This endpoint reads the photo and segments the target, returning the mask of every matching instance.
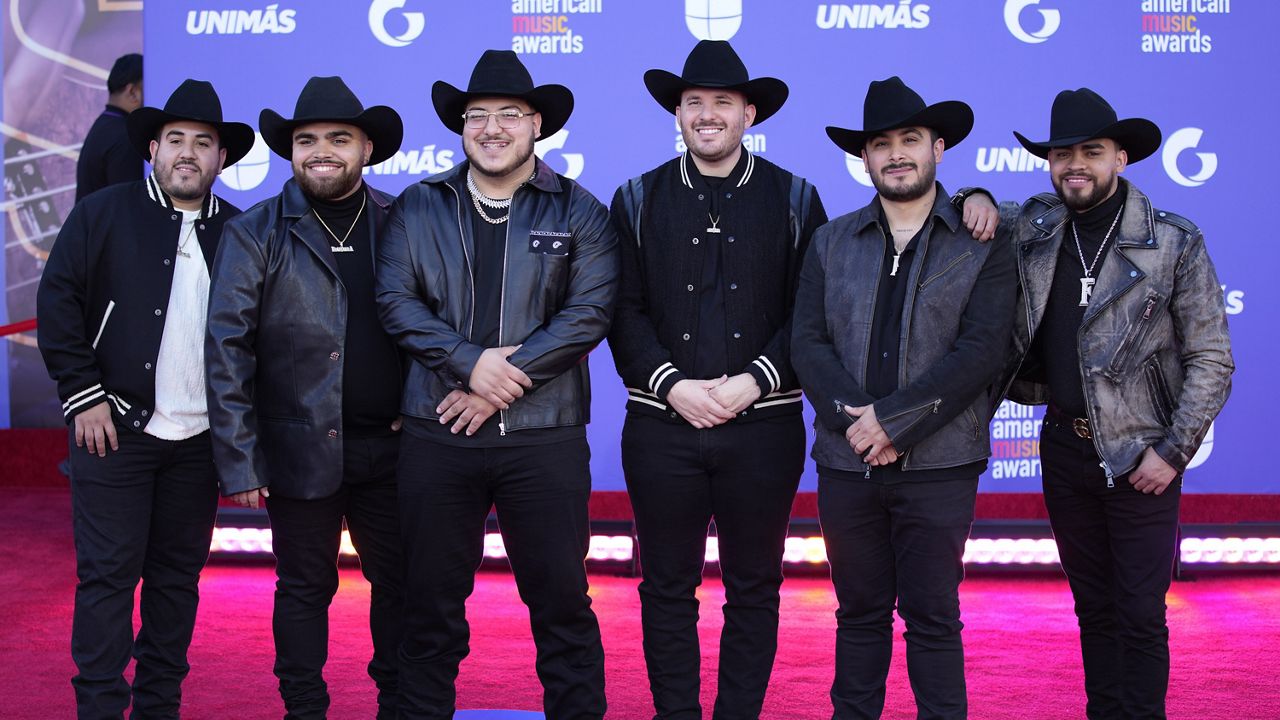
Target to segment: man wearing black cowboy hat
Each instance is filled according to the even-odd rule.
[[[210,83],[186,79],[170,96],[163,110],[142,106],[126,118],[131,146],[154,167],[145,180],[109,186],[75,205],[50,252],[37,295],[40,351],[56,384],[70,432],[71,489],[78,578],[72,627],[72,654],[79,672],[72,680],[80,717],[121,717],[131,702],[135,717],[177,717],[198,600],[197,582],[210,546],[217,499],[204,380],[204,338],[210,268],[224,222],[240,211],[209,192],[217,174],[249,152],[255,137],[249,125],[223,121],[220,100]],[[131,626],[134,592],[141,579],[141,627],[135,639]],[[132,692],[123,674],[131,654],[136,661]]]
[[[1162,137],[1155,123],[1139,118],[1119,120],[1112,106],[1089,88],[1060,92],[1052,105],[1049,140],[1036,143],[1015,132],[1024,148],[1047,161],[1056,194],[1042,193],[1025,202],[1013,223],[1021,284],[1012,355],[1006,374],[1010,399],[1026,404],[1048,404],[1041,440],[1044,496],[1063,567],[1072,588],[1080,628],[1088,718],[1162,718],[1170,668],[1165,600],[1175,556],[1182,474],[1229,395],[1233,363],[1221,289],[1200,229],[1183,217],[1153,208],[1149,198],[1118,174],[1158,150]]]
[[[395,202],[380,247],[377,272],[378,301],[384,326],[411,358],[402,404],[406,435],[400,457],[399,496],[406,565],[406,629],[400,656],[403,718],[452,718],[458,666],[468,652],[465,607],[482,555],[486,517],[494,506],[521,598],[528,604],[547,718],[601,718],[605,712],[603,653],[583,563],[589,543],[588,502],[590,483],[585,425],[589,418],[589,380],[586,355],[606,336],[617,280],[616,241],[604,207],[576,183],[558,175],[533,154],[535,139],[555,133],[568,119],[574,102],[570,91],[559,85],[536,86],[514,52],[489,50],[478,61],[466,90],[436,81],[431,96],[442,123],[461,136],[467,162],[407,188]]]
[[[786,84],[772,77],[749,78],[745,65],[727,41],[700,41],[689,54],[681,76],[657,69],[644,73],[646,88],[663,109],[676,115],[688,152],[626,183],[615,194],[610,213],[621,240],[622,282],[609,345],[629,395],[622,444],[623,467],[636,522],[643,576],[640,588],[644,651],[655,709],[659,718],[701,718],[696,589],[701,583],[709,521],[716,521],[725,599],[715,718],[758,718],[776,654],[782,555],[791,507],[803,467],[802,396],[788,360],[791,308],[799,266],[811,235],[827,218],[814,186],[747,150],[741,144],[744,131],[777,113],[789,94]]]
[[[323,718],[330,703],[322,673],[328,652],[328,608],[338,588],[337,562],[344,519],[371,587],[370,627],[374,653],[367,670],[378,686],[378,718],[395,718],[398,701],[398,648],[402,633],[402,575],[395,472],[399,446],[398,408],[402,373],[397,348],[378,320],[374,289],[375,246],[387,218],[392,199],[362,182],[362,167],[384,161],[399,149],[403,132],[400,116],[386,105],[365,108],[340,77],[312,77],[303,88],[290,120],[267,108],[259,116],[264,140],[277,155],[292,161],[293,175],[280,194],[258,204],[227,225],[213,275],[207,351],[214,447],[224,495],[253,508],[266,497],[278,574],[272,625],[280,690],[289,718]]]
[[[992,347],[1004,347],[1011,331],[1015,276],[1009,244],[977,242],[936,179],[936,163],[971,131],[974,116],[967,104],[951,101],[928,105],[897,77],[871,83],[864,104],[864,130],[827,127],[827,135],[845,152],[861,156],[878,194],[871,203],[818,229],[801,271],[792,338],[792,362],[818,417],[813,452],[819,475],[819,513],[838,601],[835,679],[831,693],[836,718],[880,717],[891,653],[895,603],[906,625],[908,671],[920,718],[964,718],[967,712],[958,588],[963,575],[962,555],[974,513],[978,480],[990,453],[987,430],[992,404],[991,385],[1000,367],[990,362]]]

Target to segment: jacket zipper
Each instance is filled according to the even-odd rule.
[[[508,220],[505,224],[503,255],[503,267],[500,285],[499,326],[498,335],[498,343],[500,347],[504,346],[503,339],[505,304],[505,289],[507,276],[510,228],[512,215],[514,210],[514,200],[515,190],[512,194],[512,203],[508,209]],[[507,415],[505,410],[499,410],[499,426],[500,436],[505,437],[507,433],[506,426]]]
[[[1147,323],[1151,320],[1156,304],[1155,297],[1148,297],[1143,311],[1133,332],[1126,338],[1126,342],[1117,352],[1111,364],[1111,371],[1118,374],[1127,363],[1130,357],[1144,338],[1148,328]]]
[[[1092,402],[1089,396],[1088,387],[1085,376],[1082,357],[1081,363],[1078,367],[1082,388],[1086,401],[1086,414],[1091,432],[1091,441],[1100,459],[1099,465],[1104,471],[1106,475],[1106,487],[1111,490],[1115,487],[1113,470],[1105,458],[1098,441],[1096,418],[1092,410]],[[1085,328],[1083,322],[1077,333],[1077,348],[1078,354]],[[1095,318],[1108,306],[1118,300],[1118,295],[1101,306],[1094,316]],[[1149,303],[1153,304],[1154,300],[1149,297]]]

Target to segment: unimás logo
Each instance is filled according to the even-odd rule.
[[[896,3],[872,4],[818,4],[816,22],[819,29],[923,29],[930,25],[930,5],[922,3],[913,4],[912,0],[900,0]]]
[[[1043,171],[1048,169],[1048,161],[1032,154],[1024,148],[1020,147],[978,147],[975,166],[978,171],[983,173],[1004,172],[1024,172]]]
[[[255,141],[253,147],[239,162],[223,170],[219,177],[223,183],[229,188],[236,191],[246,191],[258,187],[265,179],[269,171],[271,154],[260,133],[255,133]]]
[[[567,142],[569,135],[568,130],[562,128],[554,134],[535,143],[535,153],[546,162],[550,163],[546,156],[550,152],[555,151],[564,162],[566,167],[560,174],[569,179],[576,180],[581,174],[585,166],[584,154],[576,153],[557,152],[563,149]]]
[[[851,177],[860,184],[867,187],[873,187],[872,179],[867,171],[861,158],[845,152],[845,162],[846,168]]]
[[[296,28],[296,9],[282,9],[276,2],[263,9],[203,10],[190,10],[187,15],[186,30],[191,35],[207,34],[212,35],[255,34],[291,34]]]
[[[685,13],[686,27],[697,40],[730,40],[740,28],[742,21],[742,0],[685,0]]]
[[[1024,43],[1033,44],[1043,43],[1059,29],[1061,21],[1061,14],[1059,10],[1037,8],[1036,12],[1041,17],[1041,28],[1035,31],[1028,31],[1022,23],[1021,18],[1024,9],[1039,5],[1042,0],[1006,0],[1004,8],[1004,19],[1009,32],[1017,39]]]
[[[418,148],[398,150],[392,157],[376,165],[364,167],[363,171],[365,175],[372,174],[377,176],[388,175],[412,175],[419,176],[435,174],[454,167],[454,150],[438,149],[435,144],[427,144]]]
[[[1215,174],[1218,163],[1216,153],[1196,152],[1195,154],[1200,163],[1200,169],[1190,175],[1184,174],[1178,167],[1179,158],[1185,151],[1196,148],[1202,139],[1203,130],[1194,126],[1177,130],[1166,139],[1162,152],[1163,167],[1171,179],[1178,184],[1187,187],[1199,187]]]
[[[1199,448],[1187,466],[1187,470],[1195,468],[1206,462],[1212,453],[1214,442],[1214,422],[1210,426]]]
[[[383,44],[392,47],[404,47],[409,45],[423,33],[425,26],[425,17],[423,13],[402,11],[409,0],[373,0],[369,7],[368,20],[370,29],[375,38]],[[388,17],[396,10],[401,10],[398,14],[403,21],[404,31],[398,34],[392,34],[388,27]]]

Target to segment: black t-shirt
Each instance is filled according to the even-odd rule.
[[[398,417],[401,391],[401,371],[395,342],[385,333],[377,311],[374,280],[374,256],[368,216],[372,211],[363,184],[360,189],[347,198],[332,203],[308,197],[313,209],[338,239],[345,237],[344,246],[351,248],[351,252],[337,252],[333,254],[347,298],[347,323],[343,354],[343,423],[345,432],[355,438],[391,434],[390,425]],[[339,245],[337,239],[326,234],[331,246]]]
[[[1089,264],[1094,265],[1090,276],[1097,279],[1118,237],[1118,215],[1122,212],[1127,190],[1121,179],[1117,190],[1112,196],[1097,206],[1083,213],[1071,213],[1064,230],[1064,235],[1044,316],[1032,344],[1031,351],[1043,368],[1051,402],[1068,415],[1081,418],[1087,416],[1087,404],[1082,387],[1078,340],[1078,335],[1087,306],[1082,304],[1082,279]],[[1109,229],[1112,233],[1103,245]],[[1081,246],[1076,246],[1076,232]]]

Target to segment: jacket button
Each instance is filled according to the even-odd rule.
[[[330,356],[331,360],[335,361],[339,359],[340,355],[338,352],[332,352]]]
[[[735,242],[735,237],[731,236],[728,238],[728,242],[731,243]]]
[[[682,339],[686,341],[690,340],[690,334],[688,333],[684,333],[682,337],[684,338]]]
[[[688,285],[687,286],[687,290],[691,292],[694,291],[694,285],[690,284]]]
[[[733,338],[736,339],[740,339],[741,337],[741,333],[739,332],[734,332],[733,334]]]
[[[732,197],[732,193],[726,193],[725,196],[727,199],[731,199]]]
[[[205,226],[204,224],[200,224],[198,227],[199,230],[205,230]]]
[[[670,415],[670,417],[674,419],[678,417],[678,413],[676,412],[671,412]]]
[[[692,239],[692,244],[696,245],[699,244],[699,238],[696,237]]]
[[[1146,240],[1146,244],[1150,245],[1154,244],[1154,240],[1153,238],[1149,238]]]
[[[700,194],[699,193],[698,198],[700,201],[705,199],[705,198],[704,194]]]
[[[136,429],[136,427],[140,427],[140,421],[135,421],[137,420],[133,421],[133,425]]]
[[[172,214],[171,217],[172,220],[176,220],[180,217],[176,214]]]
[[[1161,217],[1166,217],[1166,212],[1162,211],[1157,214]]]
[[[144,364],[144,369],[148,370],[152,369],[152,363],[148,362]]]
[[[1137,277],[1137,273],[1138,274],[1136,270],[1131,270],[1128,275],[1132,278]]]
[[[158,308],[154,311],[155,316],[161,316],[162,314],[162,310]]]
[[[163,260],[163,264],[167,266],[171,264],[171,260],[167,258]]]
[[[149,415],[149,411],[148,411],[144,409],[140,412],[141,416],[146,417]]]
[[[736,283],[730,283],[729,288],[731,290],[736,290],[738,287]]]
[[[331,438],[335,438],[338,436],[338,432],[334,429],[330,429],[328,432],[328,437]]]
[[[1043,224],[1043,219],[1041,218],[1042,219],[1038,219],[1034,222],[1039,225],[1039,224]]]

